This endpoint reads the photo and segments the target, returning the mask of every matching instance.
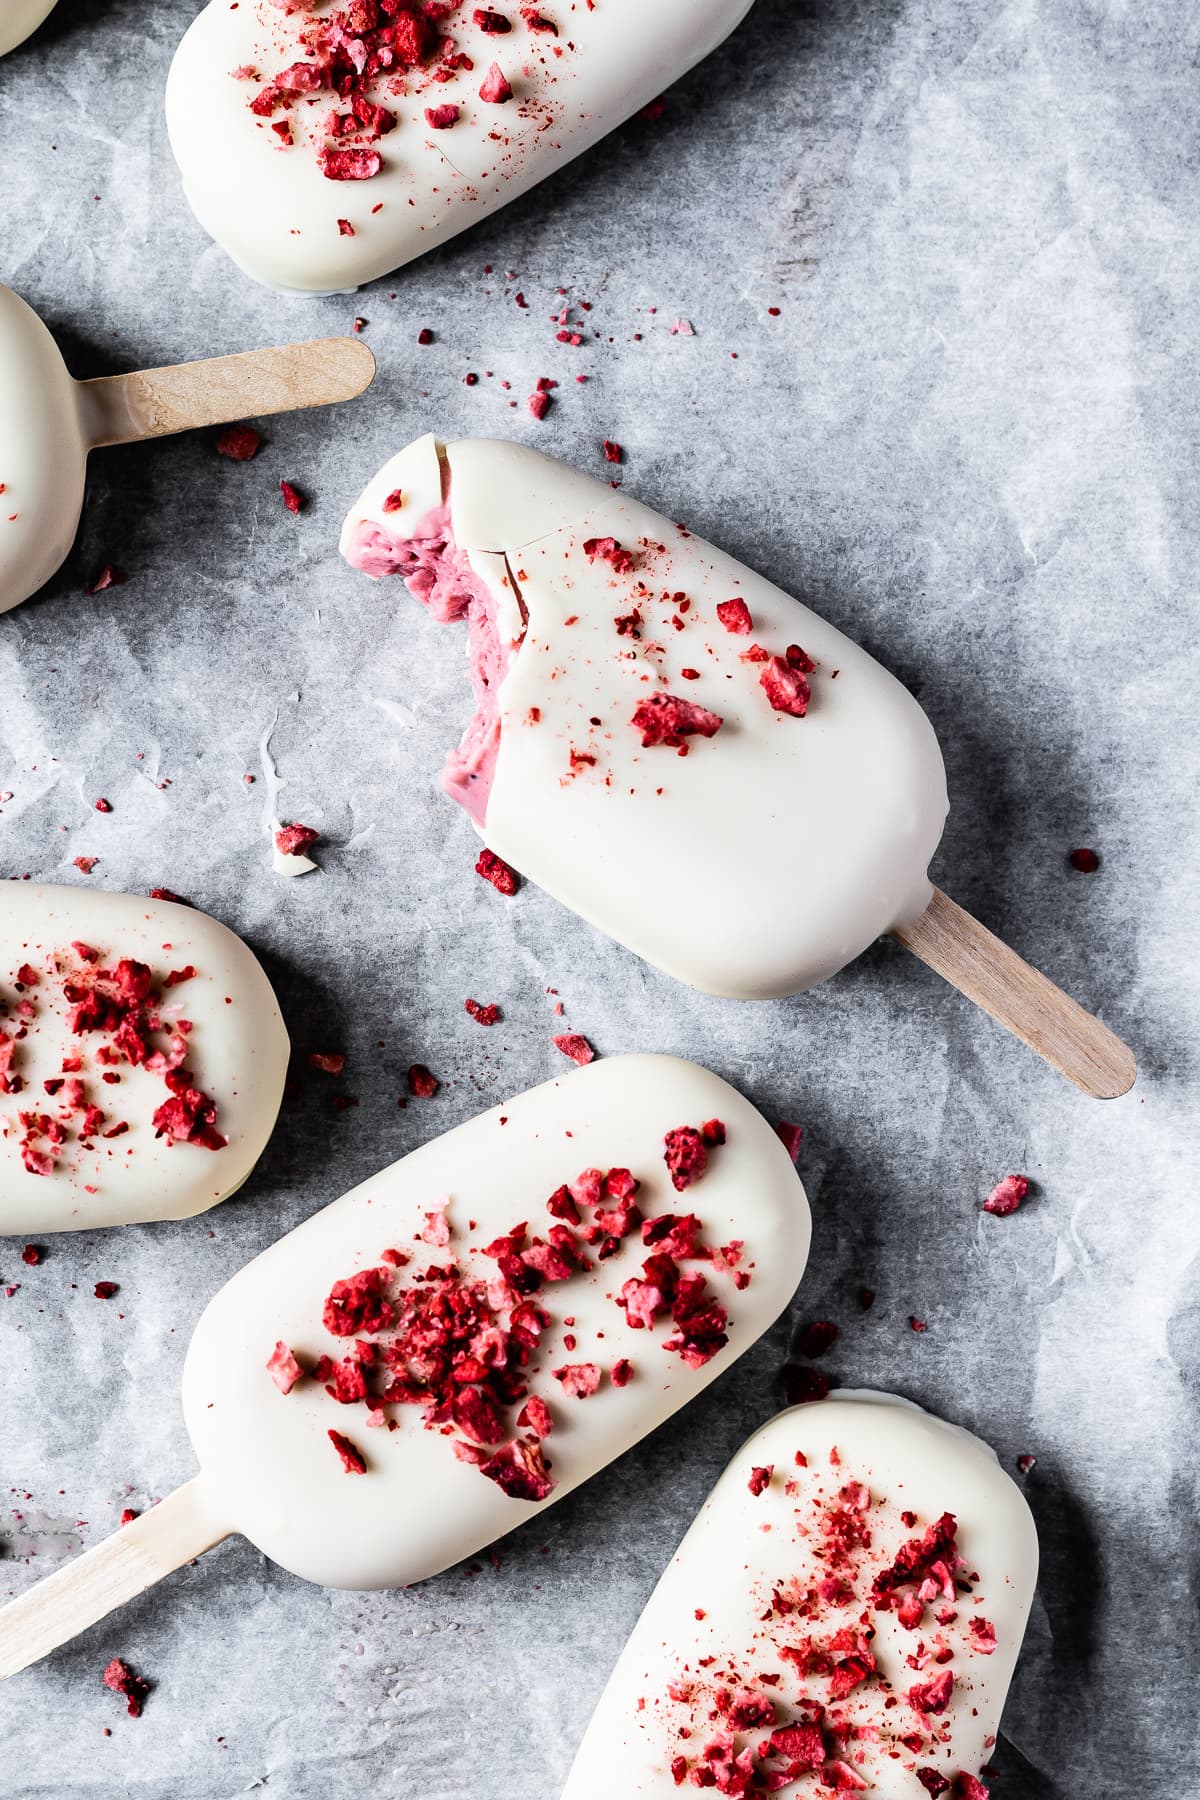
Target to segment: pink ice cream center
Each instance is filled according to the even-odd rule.
[[[424,517],[408,537],[397,538],[382,525],[365,519],[354,528],[346,554],[351,565],[371,577],[401,576],[410,593],[441,623],[467,621],[469,673],[477,707],[458,746],[448,752],[442,776],[442,788],[465,808],[478,827],[483,828],[500,746],[498,691],[507,672],[514,646],[502,644],[497,622],[495,598],[484,581],[471,569],[466,553],[455,544],[449,505],[444,503]]]

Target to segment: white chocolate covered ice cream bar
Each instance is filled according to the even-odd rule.
[[[644,106],[717,45],[750,9],[747,0],[565,0],[438,3],[304,0],[212,0],[189,27],[173,62],[166,90],[167,125],[187,197],[200,223],[252,277],[283,290],[325,292],[354,287],[396,269],[520,195]]]
[[[743,1447],[713,1491],[643,1613],[601,1700],[567,1784],[562,1800],[671,1800],[700,1788],[731,1796],[778,1792],[792,1800],[859,1792],[887,1800],[987,1800],[986,1772],[1033,1597],[1038,1565],[1037,1537],[1029,1508],[986,1444],[886,1393],[845,1392],[778,1416]]]
[[[45,1233],[192,1216],[227,1198],[245,1182],[271,1135],[279,1109],[289,1056],[288,1037],[268,979],[247,945],[216,920],[181,903],[6,881],[0,885],[0,1235]]]
[[[187,1486],[0,1612],[0,1679],[23,1667],[199,1551],[237,1530],[283,1566],[308,1580],[352,1589],[408,1585],[475,1553],[593,1475],[699,1394],[771,1326],[790,1300],[806,1264],[811,1224],[804,1190],[778,1134],[745,1099],[707,1070],[669,1057],[637,1055],[601,1061],[520,1095],[414,1152],[307,1221],[232,1279],[201,1316],[185,1364],[182,1401],[201,1472]]]
[[[53,9],[57,0],[0,0],[0,56],[4,56],[21,44],[38,28]]]

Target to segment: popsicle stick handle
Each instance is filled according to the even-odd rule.
[[[179,1567],[230,1535],[230,1526],[217,1518],[198,1477],[83,1555],[59,1569],[0,1610],[0,1680],[7,1679],[71,1639]]]
[[[913,924],[896,928],[892,934],[909,950],[1043,1057],[1086,1094],[1103,1099],[1120,1097],[1134,1085],[1137,1064],[1131,1051],[1109,1029],[1028,964],[950,898],[935,887],[930,907]]]
[[[375,375],[375,359],[361,338],[331,338],[96,379],[79,384],[84,434],[91,448],[153,438],[194,428],[348,400],[365,391]]]

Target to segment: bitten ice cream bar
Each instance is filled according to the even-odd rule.
[[[0,884],[0,1234],[34,1234],[191,1216],[222,1202],[244,1183],[265,1147],[278,1115],[289,1056],[287,1034],[268,978],[247,946],[218,921],[181,903],[6,881]]]
[[[200,223],[249,275],[275,288],[313,293],[352,288],[396,269],[522,194],[648,103],[716,46],[748,12],[750,0],[562,0],[477,6],[470,0],[350,0],[345,6],[317,0],[213,0],[191,24],[175,56],[166,89],[167,126],[188,199]]]
[[[345,520],[340,547],[351,564],[376,579],[398,575],[438,620],[467,622],[477,713],[447,763],[443,785],[466,809],[493,853],[648,961],[702,991],[746,999],[787,996],[828,978],[889,930],[1091,1093],[1113,1097],[1133,1082],[1133,1058],[1114,1036],[932,886],[927,870],[942,833],[948,805],[943,761],[932,727],[914,698],[881,665],[820,617],[712,545],[611,487],[515,443],[424,438],[397,454],[370,482]]]
[[[415,1583],[478,1551],[596,1473],[702,1391],[774,1322],[792,1297],[807,1260],[811,1224],[805,1194],[780,1136],[743,1097],[705,1069],[667,1057],[633,1055],[595,1063],[522,1095],[421,1148],[313,1217],[234,1277],[202,1315],[185,1362],[182,1403],[201,1473],[183,1489],[0,1612],[0,1678],[15,1672],[181,1563],[235,1531],[304,1579],[350,1589]]]
[[[784,1413],[750,1439],[722,1477],[651,1598],[611,1678],[576,1760],[562,1800],[674,1800],[699,1788],[737,1797],[779,1792],[790,1800],[863,1793],[885,1800],[988,1800],[986,1773],[1034,1592],[1039,1556],[1034,1524],[1024,1499],[986,1444],[887,1393],[848,1392]]]

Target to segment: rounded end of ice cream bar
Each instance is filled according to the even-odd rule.
[[[0,614],[31,598],[52,576],[68,554],[76,532],[84,496],[86,449],[80,423],[77,385],[71,378],[53,337],[37,313],[10,289],[0,284]]]
[[[39,27],[53,10],[56,0],[5,0],[5,4],[0,8],[0,57],[7,55],[28,39]]]

